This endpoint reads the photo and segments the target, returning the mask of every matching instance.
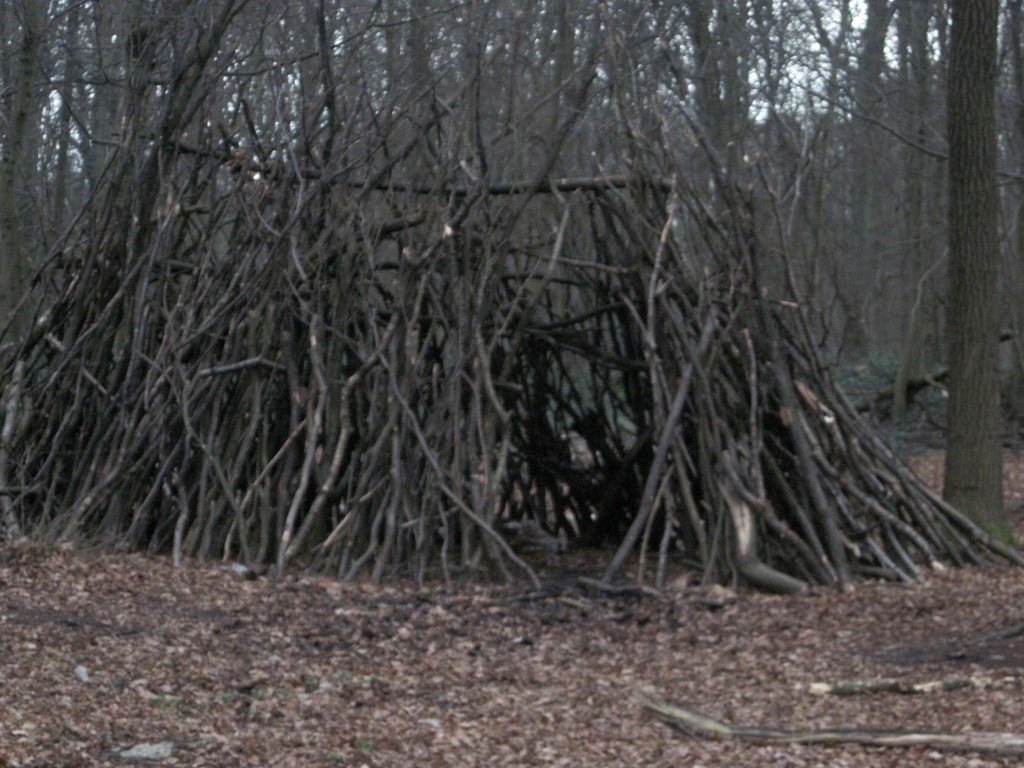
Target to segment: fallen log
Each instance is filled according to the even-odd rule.
[[[816,695],[825,695],[848,696],[867,694],[892,693],[909,695],[956,691],[967,688],[979,690],[1020,688],[1024,682],[1024,678],[1020,675],[990,676],[982,675],[973,676],[955,676],[919,682],[909,682],[892,679],[862,680],[841,680],[833,683],[815,682],[808,685],[807,692]]]
[[[937,750],[963,752],[982,752],[1009,755],[1024,755],[1024,734],[991,732],[972,732],[958,733],[878,730],[874,729],[837,729],[791,730],[772,727],[740,726],[720,721],[688,708],[671,704],[651,694],[641,693],[640,697],[644,707],[660,720],[690,736],[703,739],[729,739],[762,743],[811,744],[857,744],[867,746],[902,748],[925,747]]]

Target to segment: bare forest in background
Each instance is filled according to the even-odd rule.
[[[536,574],[536,548],[600,547],[603,585],[623,574],[658,587],[683,568],[705,583],[736,579],[781,592],[868,576],[911,580],[932,563],[1020,559],[919,483],[880,437],[866,409],[900,421],[911,409],[908,398],[942,375],[946,248],[945,87],[949,11],[941,0],[693,0],[670,2],[347,0],[13,0],[0,5],[0,380],[4,395],[0,458],[0,522],[8,535],[103,543],[266,568],[308,567],[340,577],[454,579]],[[1002,21],[999,132],[1007,409],[1024,414],[1023,294],[1024,268],[1024,21],[1020,0],[1009,0]]]

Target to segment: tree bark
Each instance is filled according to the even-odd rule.
[[[1010,65],[1013,85],[1009,98],[1013,104],[1011,138],[1017,147],[1024,146],[1024,3],[1020,0],[1010,0],[1007,4],[1006,41],[1006,57]],[[1015,334],[1011,346],[1013,361],[1009,382],[1003,393],[1007,396],[1009,410],[1015,419],[1024,418],[1024,340],[1020,337],[1024,328],[1024,305],[1014,301],[1009,309],[1009,321]],[[1016,218],[1015,236],[1012,240],[1013,254],[1007,266],[1008,282],[1014,295],[1024,295],[1024,192],[1016,184],[1009,192],[1013,201],[1011,214]],[[1017,167],[1020,174],[1024,175],[1024,158],[1018,154]]]
[[[947,309],[948,352],[950,376],[949,425],[944,494],[947,502],[962,511],[990,533],[1006,541],[1013,538],[1002,505],[1001,418],[999,400],[998,344],[1000,315],[998,291],[999,246],[997,228],[996,124],[995,89],[998,71],[997,48],[998,0],[953,0],[948,94],[950,268]]]

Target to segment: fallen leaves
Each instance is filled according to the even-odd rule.
[[[933,574],[919,585],[861,584],[848,595],[822,589],[784,598],[684,585],[667,599],[560,589],[548,594],[498,588],[431,589],[342,583],[296,575],[273,582],[198,563],[175,570],[167,559],[70,551],[30,545],[0,548],[0,766],[120,766],[138,764],[205,766],[632,766],[669,764],[715,766],[898,766],[915,758],[902,750],[844,746],[743,744],[687,740],[646,715],[634,691],[652,688],[669,701],[689,702],[711,717],[799,729],[841,726],[900,729],[1017,731],[1024,720],[1024,692],[1012,686],[973,686],[912,697],[899,692],[922,680],[1011,676],[1024,669],[1023,638],[1005,631],[1024,620],[1024,571],[1005,568],[969,569]],[[814,681],[887,680],[893,687],[864,696],[809,696]],[[1011,766],[1014,758],[921,753],[934,766]],[[155,758],[136,753],[152,746]]]

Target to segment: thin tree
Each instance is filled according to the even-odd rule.
[[[950,258],[947,325],[949,368],[949,430],[945,474],[944,498],[991,533],[1008,541],[1013,539],[1002,505],[1001,453],[998,354],[1000,315],[998,297],[999,246],[997,229],[996,124],[995,90],[998,71],[997,50],[998,0],[953,0],[948,93],[949,178],[949,240]]]
[[[41,104],[35,84],[38,79],[38,60],[43,47],[48,5],[40,0],[24,0],[18,7],[21,23],[21,38],[17,53],[7,115],[0,130],[0,270],[0,328],[10,321],[13,332],[10,340],[15,339],[26,327],[28,312],[23,299],[29,284],[31,267],[29,237],[24,221],[28,206],[23,201],[29,197],[28,183],[33,163],[31,159],[39,143],[40,131],[37,116]]]

